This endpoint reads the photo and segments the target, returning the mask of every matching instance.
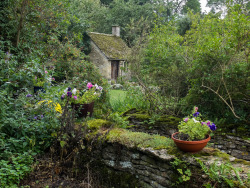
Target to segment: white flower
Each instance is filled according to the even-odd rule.
[[[72,91],[73,94],[75,95],[77,91],[77,89],[75,87]]]
[[[196,118],[192,118],[195,123],[201,123],[198,121],[194,119]]]
[[[68,89],[67,87],[64,91],[65,95],[66,93],[67,95]]]

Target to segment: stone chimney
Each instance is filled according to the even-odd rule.
[[[118,26],[112,26],[112,35],[119,37],[120,37],[120,27]]]

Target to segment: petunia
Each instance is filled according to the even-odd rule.
[[[77,91],[77,89],[75,87],[72,91],[73,94],[75,95]]]
[[[46,74],[49,72],[45,71]]]
[[[93,86],[91,82],[90,81],[87,85],[88,89],[92,88]]]
[[[65,96],[64,93],[61,97],[62,101],[65,97]]]
[[[185,118],[184,121],[187,122],[189,118]]]
[[[202,127],[204,124],[207,124],[205,122],[201,122]]]
[[[74,96],[74,99],[77,100],[77,96]]]
[[[66,93],[67,95],[68,89],[67,87],[64,91],[65,95]]]
[[[199,111],[198,110],[198,107],[195,107],[195,112]]]
[[[199,123],[199,121],[198,121],[194,118],[192,118],[195,123]]]
[[[193,115],[194,117],[198,117],[200,113],[199,112],[195,112]]]
[[[210,130],[215,131],[217,128],[215,124],[213,122],[212,125],[209,125]]]
[[[72,93],[69,91],[68,90],[67,95],[68,97],[72,97]]]
[[[71,89],[71,87],[68,87],[68,91],[72,90]]]
[[[103,89],[100,85],[98,88],[101,92]]]
[[[211,122],[209,120],[208,122],[207,120],[207,124],[209,127]]]

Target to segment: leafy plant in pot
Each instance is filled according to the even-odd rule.
[[[198,111],[198,107],[194,107],[193,112],[190,116],[184,118],[180,123],[178,126],[179,132],[174,133],[172,134],[172,138],[179,149],[186,152],[196,152],[200,151],[206,146],[208,142],[211,138],[209,134],[213,131],[217,130],[216,129],[216,125],[212,122],[208,120],[202,122],[201,115]]]
[[[90,118],[92,116],[94,104],[94,101],[98,99],[101,95],[103,89],[102,87],[97,85],[97,84],[94,85],[90,82],[88,82],[86,88],[80,89],[79,90],[75,88],[72,91],[71,87],[69,87],[64,90],[64,94],[61,97],[61,99],[64,99],[66,95],[69,99],[69,102],[74,110],[77,112],[79,118],[80,117],[85,117],[89,114]]]

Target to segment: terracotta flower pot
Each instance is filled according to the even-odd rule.
[[[79,118],[80,117],[87,117],[89,115],[91,117],[93,113],[94,102],[87,104],[71,104],[72,108],[75,110]]]
[[[209,134],[206,139],[198,141],[188,141],[180,140],[173,137],[177,134],[179,134],[179,132],[175,132],[177,133],[173,133],[171,137],[175,143],[177,147],[181,150],[185,152],[189,152],[194,153],[201,151],[207,144],[210,140],[211,138]]]

